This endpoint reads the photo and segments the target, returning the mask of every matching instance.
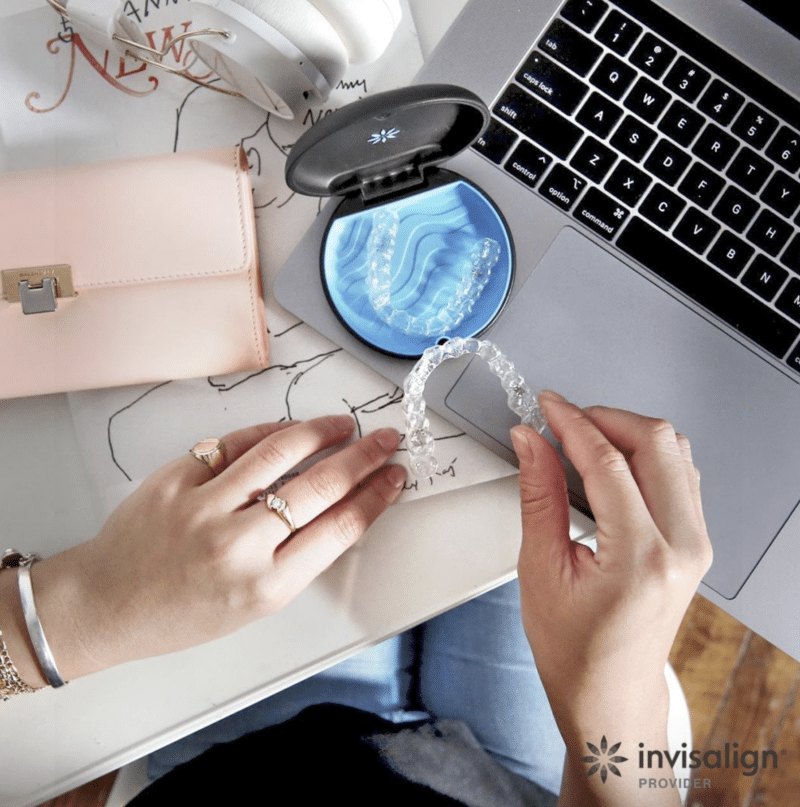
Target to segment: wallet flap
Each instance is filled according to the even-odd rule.
[[[251,187],[243,149],[227,148],[136,158],[100,164],[0,174],[0,271],[30,267],[69,266],[75,292],[124,285],[234,274],[247,271],[253,264],[256,249]]]

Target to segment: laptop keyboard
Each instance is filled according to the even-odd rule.
[[[604,238],[800,374],[800,103],[649,0],[567,0],[492,106],[492,123],[472,147],[596,234]]]

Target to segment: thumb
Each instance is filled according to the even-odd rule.
[[[552,562],[568,555],[570,546],[569,531],[569,508],[566,482],[561,462],[555,450],[546,439],[527,426],[517,425],[511,431],[511,439],[520,464],[519,480],[523,538],[520,556],[520,573],[537,568],[552,571]]]

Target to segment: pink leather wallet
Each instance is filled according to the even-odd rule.
[[[130,159],[110,163],[0,175],[0,273],[3,297],[0,301],[0,398],[222,374],[268,366],[268,345],[251,187],[244,152],[238,147]]]

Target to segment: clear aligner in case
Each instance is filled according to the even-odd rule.
[[[454,275],[418,279],[421,298],[427,295],[432,298],[427,306],[423,305],[417,316],[396,307],[392,300],[392,263],[400,220],[396,210],[384,208],[375,212],[367,247],[367,286],[369,299],[375,313],[389,325],[404,333],[425,336],[443,336],[454,329],[469,315],[489,280],[492,269],[500,258],[501,246],[492,238],[461,239],[458,246],[453,245],[449,258],[457,268]],[[445,305],[436,306],[443,296],[446,300]],[[429,290],[431,282],[435,288]]]
[[[425,416],[426,406],[423,396],[426,380],[433,370],[445,360],[471,354],[477,355],[486,361],[490,369],[499,379],[508,396],[507,402],[510,409],[520,416],[521,422],[541,433],[547,426],[536,397],[513,365],[491,341],[456,337],[439,345],[426,349],[405,380],[402,407],[405,418],[405,440],[412,472],[416,477],[425,478],[433,476],[439,466],[433,454],[435,441],[430,429],[429,421]]]

